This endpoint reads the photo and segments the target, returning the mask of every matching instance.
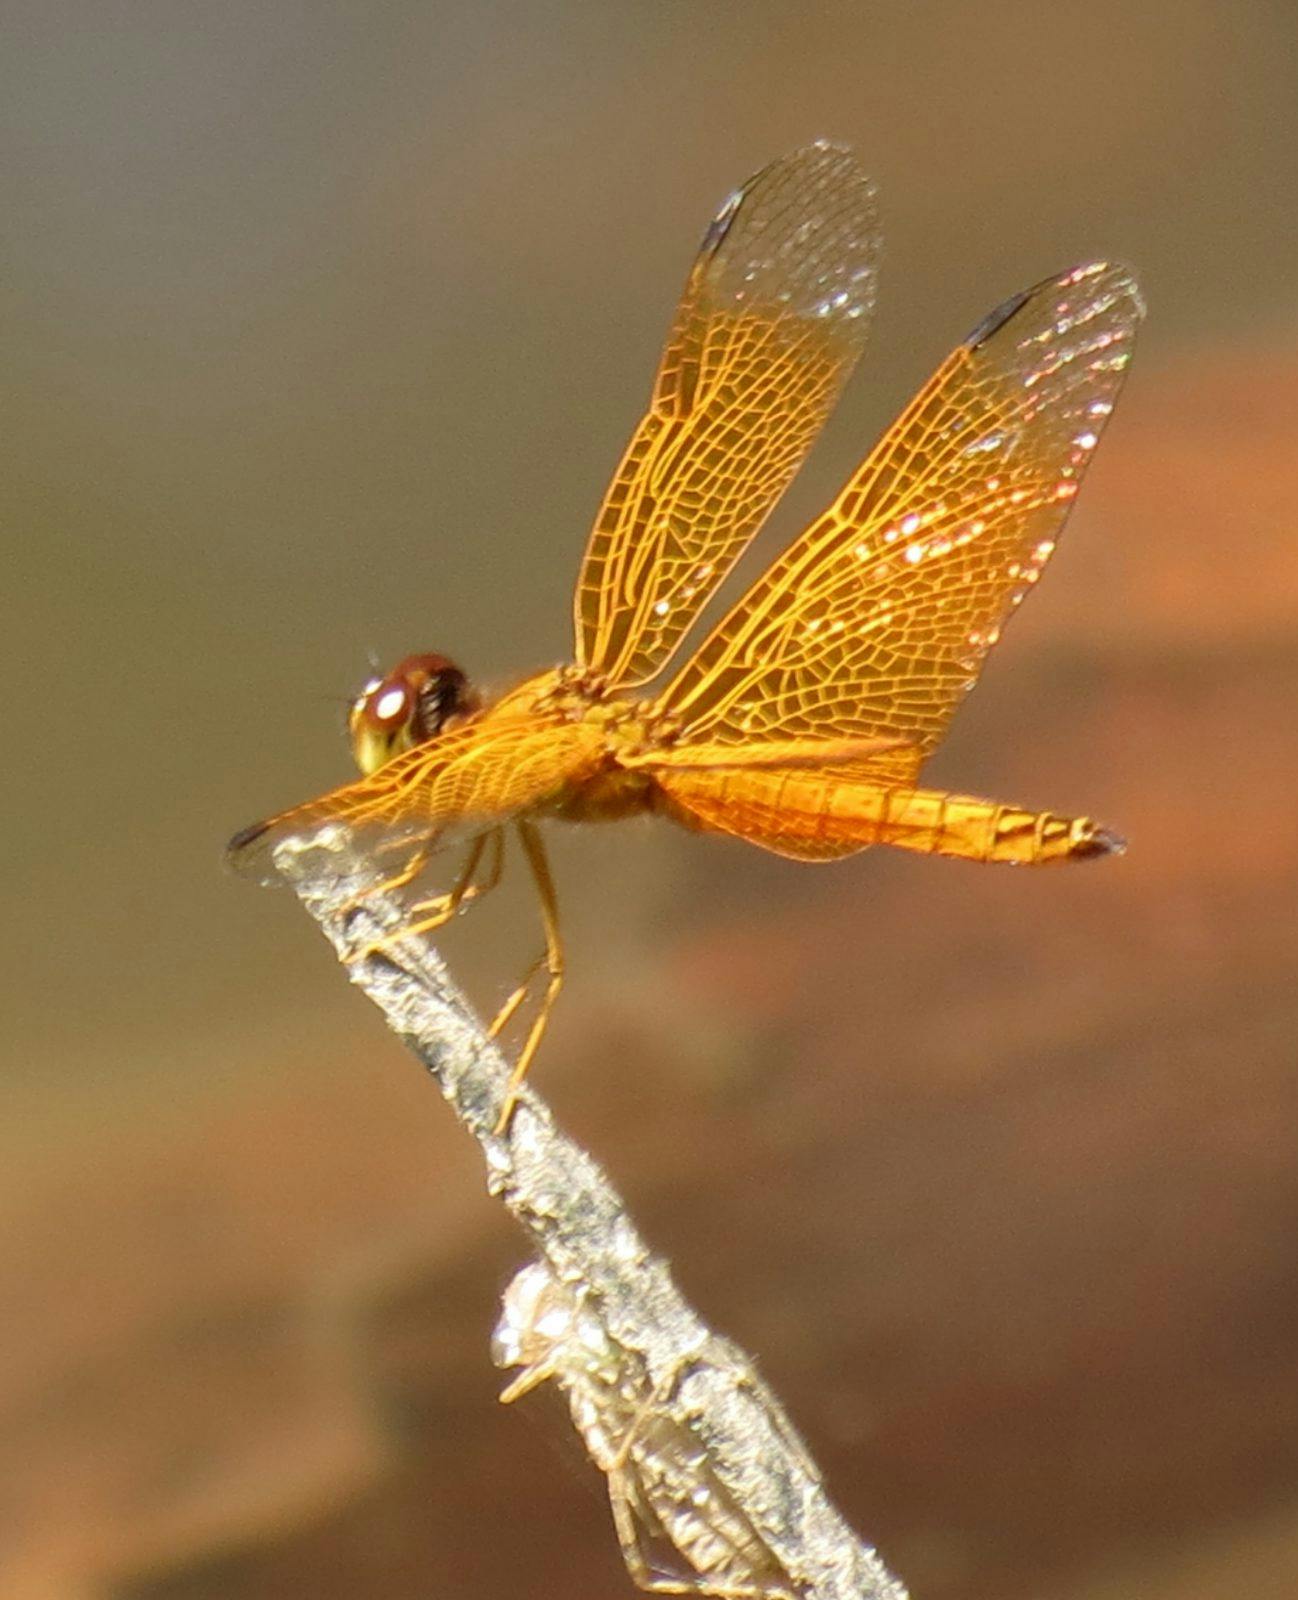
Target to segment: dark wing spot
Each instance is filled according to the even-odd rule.
[[[716,252],[728,234],[745,196],[745,189],[739,189],[729,195],[717,214],[709,224],[702,240],[699,253],[703,256],[711,256]]]
[[[1029,289],[1020,292],[1006,300],[980,321],[963,342],[971,351],[975,351],[1017,313],[1035,293],[1035,289]]]
[[[248,847],[266,834],[270,825],[267,821],[260,821],[242,829],[232,836],[226,847],[226,860],[232,862]]]

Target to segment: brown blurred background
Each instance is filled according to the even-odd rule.
[[[568,595],[590,515],[643,400],[676,290],[705,221],[728,188],[772,155],[820,134],[854,142],[883,184],[888,242],[883,297],[867,365],[762,545],[774,549],[817,506],[956,337],[1012,290],[1096,253],[1136,264],[1152,310],[1129,386],[1048,580],[993,661],[931,773],[952,786],[1097,815],[1131,835],[1130,855],[1086,870],[1015,874],[881,854],[815,869],[649,825],[555,837],[573,974],[538,1070],[541,1087],[606,1163],[702,1310],[754,1352],[811,1442],[841,1506],[924,1600],[1269,1600],[1298,1593],[1298,230],[1298,17],[1291,0],[681,4],[177,4],[15,0],[0,61],[6,704],[3,1153],[0,1163],[0,1593],[8,1600],[221,1600],[628,1594],[598,1481],[543,1396],[503,1413],[485,1351],[498,1291],[525,1248],[485,1195],[474,1150],[292,902],[225,877],[218,848],[232,827],[346,777],[339,703],[378,657],[437,647],[496,684],[568,652]],[[485,1006],[508,988],[534,935],[518,886],[453,930],[452,959]]]

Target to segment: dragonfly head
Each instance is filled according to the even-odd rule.
[[[451,721],[478,708],[463,672],[446,658],[433,653],[407,656],[389,673],[371,678],[349,706],[348,729],[355,760],[363,775],[370,775],[395,756],[436,736]]]

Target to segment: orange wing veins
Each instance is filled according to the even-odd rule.
[[[808,452],[863,347],[875,293],[878,232],[874,188],[849,151],[820,142],[774,162],[733,195],[710,226],[687,281],[646,414],[626,450],[591,532],[574,599],[577,663],[622,686],[641,683],[656,675],[765,518]]]
[[[1009,616],[1040,576],[1119,390],[1143,307],[1134,281],[1124,269],[1101,263],[1080,267],[1019,294],[984,321],[951,355],[854,474],[831,507],[804,532],[718,625],[662,696],[661,706],[682,724],[681,742],[753,752],[775,740],[879,740],[881,753],[847,766],[881,781],[913,782],[921,761],[934,748]]]
[[[601,730],[582,722],[557,723],[537,717],[487,714],[393,758],[373,774],[245,830],[230,842],[230,858],[240,871],[269,883],[278,877],[273,850],[283,840],[331,822],[345,823],[359,840],[377,850],[457,843],[511,818],[591,770],[605,746]]]

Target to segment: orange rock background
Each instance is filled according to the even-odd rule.
[[[474,1150],[286,897],[256,894],[220,874],[219,843],[235,824],[345,776],[334,705],[378,654],[439,647],[498,683],[566,650],[567,591],[593,504],[640,405],[672,297],[703,221],[727,187],[772,153],[821,132],[856,143],[882,178],[890,241],[874,350],[762,549],[812,511],[955,337],[1013,288],[1097,252],[1138,265],[1152,312],[1129,386],[1046,583],[1007,637],[931,772],[954,786],[1098,815],[1130,836],[1127,858],[1063,873],[1004,873],[878,854],[817,870],[646,825],[555,838],[573,975],[538,1074],[563,1119],[600,1155],[700,1309],[754,1354],[811,1443],[837,1501],[923,1600],[1286,1600],[1298,1587],[1298,493],[1298,302],[1293,269],[1298,62],[1287,8],[1270,4],[863,6],[635,7],[121,10],[68,3],[24,9],[4,61],[7,413],[2,450],[11,781],[6,793],[5,1096],[0,1192],[0,1592],[9,1600],[261,1600],[628,1594],[600,1487],[545,1397],[502,1412],[485,1342],[523,1243],[485,1197]],[[509,986],[533,935],[518,884],[456,927],[447,950],[485,1006]]]

